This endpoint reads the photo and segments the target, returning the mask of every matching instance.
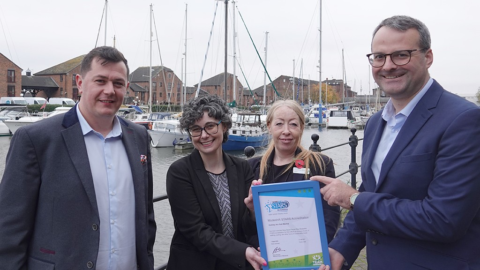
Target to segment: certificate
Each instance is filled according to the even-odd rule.
[[[272,269],[296,270],[305,269],[317,269],[321,264],[330,265],[330,261],[322,205],[319,183],[315,181],[306,180],[300,181],[252,186],[252,191],[261,255],[266,260],[268,265],[262,268],[265,270]]]

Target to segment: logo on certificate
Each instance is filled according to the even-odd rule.
[[[284,212],[288,211],[288,208],[290,204],[289,201],[285,200],[283,201],[274,201],[272,202],[268,201],[265,205],[266,209],[267,207],[268,212],[272,212],[274,210],[278,212]]]

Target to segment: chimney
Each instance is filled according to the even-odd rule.
[[[26,76],[31,76],[31,72],[30,69],[27,69],[26,74]]]

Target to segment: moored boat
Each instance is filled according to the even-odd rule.
[[[236,150],[244,150],[246,146],[259,147],[263,147],[268,145],[271,136],[269,134],[265,124],[261,121],[261,114],[257,113],[241,112],[236,115],[237,116],[232,118],[233,122],[232,127],[229,131],[229,136],[228,141],[223,144],[222,148],[227,151]]]
[[[153,121],[151,127],[148,131],[151,137],[151,143],[152,147],[174,147],[178,143],[185,141],[190,141],[187,133],[182,131],[180,127],[180,122],[177,120],[160,120],[158,121]]]

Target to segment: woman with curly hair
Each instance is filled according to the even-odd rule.
[[[167,173],[167,192],[173,218],[175,230],[171,243],[168,269],[178,270],[189,269],[221,270],[236,269],[260,269],[266,262],[257,250],[246,244],[245,228],[242,224],[242,217],[247,210],[243,199],[248,196],[249,188],[253,179],[253,174],[249,165],[245,160],[231,156],[223,152],[222,143],[228,141],[228,130],[233,126],[229,110],[224,101],[217,96],[206,96],[197,98],[189,102],[184,108],[180,124],[182,129],[187,131],[195,148],[191,154],[176,161],[171,165]]]
[[[319,175],[335,177],[335,172],[332,159],[325,155],[305,149],[301,146],[301,140],[305,124],[305,117],[301,107],[295,100],[279,100],[274,103],[268,111],[267,116],[267,125],[269,132],[272,136],[272,140],[263,156],[255,157],[248,160],[255,175],[253,184],[265,184],[296,181],[310,179],[311,176]],[[328,242],[332,240],[336,232],[339,223],[340,211],[339,206],[329,206],[326,201],[322,203]],[[251,193],[245,200],[246,205],[249,210],[250,214],[246,219],[255,219]],[[255,235],[254,239],[249,239],[249,242],[254,244],[258,243],[258,239]],[[255,232],[247,232],[250,235]],[[321,184],[321,188],[325,185]]]

